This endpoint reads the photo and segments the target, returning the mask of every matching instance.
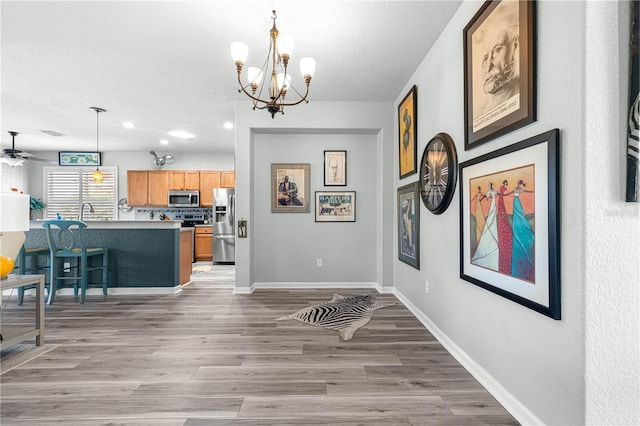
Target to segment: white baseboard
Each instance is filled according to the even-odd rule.
[[[252,285],[248,287],[240,287],[234,286],[233,293],[234,294],[251,294],[255,291],[255,287],[256,286]]]
[[[460,364],[494,396],[517,421],[524,425],[545,425],[542,421],[503,386],[490,374],[478,364],[463,350],[458,346],[428,318],[425,314],[409,301],[397,288],[393,288],[392,292],[416,317]]]
[[[385,292],[391,293],[391,287],[382,287],[374,282],[255,282],[249,287],[234,287],[233,294],[251,294],[257,289],[375,289],[379,292]],[[387,290],[385,291],[381,291],[381,289]]]
[[[395,292],[395,288],[391,286],[383,286],[377,285],[376,288],[377,289],[379,293],[385,293],[392,294]]]

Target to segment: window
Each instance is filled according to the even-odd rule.
[[[29,192],[25,190],[26,186],[26,182],[25,178],[24,167],[20,166],[14,167],[4,163],[0,163],[0,191],[7,192],[11,190],[11,188],[16,188],[20,191]]]
[[[115,220],[117,211],[117,167],[101,167],[104,178],[102,183],[98,184],[93,182],[92,178],[94,169],[88,168],[70,170],[62,167],[43,167],[44,191],[44,201],[46,205],[44,212],[44,219],[56,219],[58,214],[65,219],[78,219],[82,216],[86,220],[90,219],[97,220]],[[80,214],[84,205],[84,215]]]

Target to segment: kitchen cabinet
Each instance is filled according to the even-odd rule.
[[[169,174],[167,171],[148,171],[148,206],[161,206],[166,207],[168,204]]]
[[[128,205],[136,207],[150,206],[157,207],[168,207],[168,190],[200,190],[200,207],[213,207],[213,194],[213,188],[235,188],[235,171],[203,170],[168,171],[158,170],[128,170],[127,175],[127,187]]]
[[[200,173],[197,171],[169,171],[169,190],[200,190]]]
[[[127,196],[128,198],[127,203],[131,206],[148,206],[148,171],[137,171],[129,170],[127,173]]]
[[[213,206],[213,189],[221,187],[221,171],[200,171],[200,207],[209,207]]]
[[[182,228],[180,234],[179,277],[179,282],[181,286],[189,282],[192,270],[193,246],[193,230],[190,228]]]
[[[211,225],[207,226],[195,226],[195,257],[196,261],[213,261],[213,251],[212,238],[213,234]]]
[[[235,172],[233,171],[222,171],[221,174],[221,187],[226,188],[235,188]]]

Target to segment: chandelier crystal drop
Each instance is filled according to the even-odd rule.
[[[244,42],[231,42],[231,53],[236,65],[239,88],[238,91],[246,94],[253,102],[253,109],[266,109],[274,119],[276,113],[284,114],[284,107],[297,105],[303,102],[308,103],[309,86],[314,73],[316,64],[313,58],[305,57],[300,59],[300,67],[306,87],[304,95],[297,91],[291,82],[291,76],[288,72],[288,65],[293,49],[293,38],[287,35],[280,35],[276,25],[277,14],[273,9],[273,25],[270,31],[270,44],[267,58],[262,68],[248,67],[247,72],[247,83],[243,84],[241,74],[248,55],[248,47]],[[291,103],[285,100],[287,94],[293,90],[299,98]]]
[[[99,153],[99,112],[106,112],[106,110],[102,108],[98,107],[89,107],[96,112],[96,153]],[[97,165],[95,170],[93,174],[93,182],[98,183],[103,183],[103,174],[99,169],[99,165]]]

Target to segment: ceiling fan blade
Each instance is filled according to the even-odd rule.
[[[58,161],[57,160],[53,160],[31,156],[29,157],[23,157],[26,159],[30,161],[35,161],[45,163],[58,165]]]

